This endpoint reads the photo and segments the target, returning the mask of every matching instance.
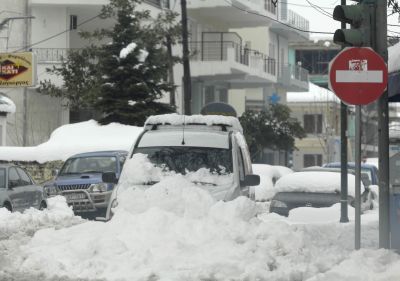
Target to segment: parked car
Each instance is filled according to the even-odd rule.
[[[127,151],[100,151],[77,154],[67,159],[60,170],[56,172],[56,176],[54,180],[45,184],[45,188],[50,196],[59,194],[65,196],[68,204],[72,206],[74,213],[86,218],[100,218],[104,217],[106,212],[112,191],[114,187],[114,183],[106,183],[102,181],[102,173],[107,172],[113,172],[117,179],[121,172],[123,164],[126,158]]]
[[[36,184],[30,175],[23,168],[10,164],[0,164],[0,206],[6,208],[10,211],[22,211],[31,207],[39,209],[43,209],[47,208],[47,197],[42,186]]]
[[[312,207],[316,208],[329,207],[340,202],[341,196],[341,176],[340,172],[331,170],[321,171],[305,171],[292,173],[284,176],[277,181],[275,188],[277,192],[271,200],[270,211],[284,216],[288,216],[290,210],[300,207]],[[373,208],[373,193],[361,183],[361,207],[362,211],[368,210]],[[353,174],[348,174],[348,203],[354,207],[355,189],[355,178]]]
[[[378,185],[379,184],[378,175],[378,170],[376,166],[372,164],[365,163],[361,163],[361,173],[367,174],[370,181],[370,184],[374,185]],[[342,167],[340,162],[334,162],[323,165],[323,167],[330,168],[338,168]],[[353,162],[349,162],[348,165],[348,170],[353,171],[355,170],[355,163]]]
[[[261,177],[252,174],[251,162],[246,142],[242,134],[242,128],[237,118],[211,115],[205,116],[200,115],[186,116],[174,114],[151,116],[146,121],[144,131],[134,144],[129,154],[120,179],[117,186],[114,190],[108,212],[107,218],[111,218],[113,208],[118,204],[119,189],[126,188],[127,183],[132,182],[127,188],[147,188],[159,181],[164,174],[160,175],[161,172],[185,175],[193,183],[209,191],[216,200],[231,200],[240,196],[249,196],[249,187],[258,185]],[[144,166],[158,167],[157,173],[142,171],[131,171],[131,169]],[[117,183],[114,173],[105,173],[102,180]],[[192,178],[194,174],[202,169],[208,176]],[[144,159],[140,156],[144,154],[148,162],[138,163]]]

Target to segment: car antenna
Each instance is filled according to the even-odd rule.
[[[185,130],[185,115],[183,115],[183,129],[182,134],[183,132],[182,139],[182,143],[180,144],[185,145],[185,138],[184,134]]]

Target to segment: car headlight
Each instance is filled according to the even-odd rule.
[[[107,190],[107,184],[105,183],[99,183],[95,184],[91,184],[88,190],[90,192],[96,193],[97,192],[106,192]]]
[[[272,208],[276,207],[274,208],[287,208],[287,204],[281,201],[277,200],[272,200],[271,203],[270,207]]]
[[[49,186],[44,186],[44,190],[48,197],[53,196],[58,195],[59,192],[57,186],[53,185],[47,185]]]

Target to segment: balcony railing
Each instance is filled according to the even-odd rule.
[[[279,76],[285,79],[286,77],[290,79],[291,80],[295,80],[308,83],[309,79],[309,71],[297,65],[285,64],[280,67],[280,71]]]
[[[253,69],[257,69],[261,71],[276,76],[276,66],[275,59],[271,58],[260,52],[243,47],[242,45],[232,41],[190,41],[191,59],[195,61],[226,61],[230,58],[230,54],[233,54],[233,58],[235,62],[245,65]]]
[[[169,0],[144,0],[144,2],[148,2],[147,3],[160,8],[169,8]]]
[[[62,48],[36,48],[32,49],[32,52],[36,54],[37,62],[40,63],[58,63],[60,62],[68,56],[68,52],[72,49]]]

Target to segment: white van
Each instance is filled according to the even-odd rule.
[[[160,173],[171,174],[181,174],[200,187],[209,191],[216,200],[232,200],[240,196],[254,197],[249,192],[249,187],[258,185],[260,181],[259,175],[252,175],[252,167],[248,148],[242,132],[242,128],[237,118],[213,115],[198,115],[186,116],[175,114],[150,116],[146,121],[143,133],[139,136],[128,155],[118,185],[114,189],[107,214],[107,219],[111,217],[112,210],[118,203],[118,189],[127,183],[143,188],[156,183],[160,180]],[[151,164],[160,170],[156,173],[143,173],[133,176],[132,170],[139,166],[134,161],[142,161],[144,155]],[[106,182],[116,182],[115,174],[105,172],[102,179]]]

